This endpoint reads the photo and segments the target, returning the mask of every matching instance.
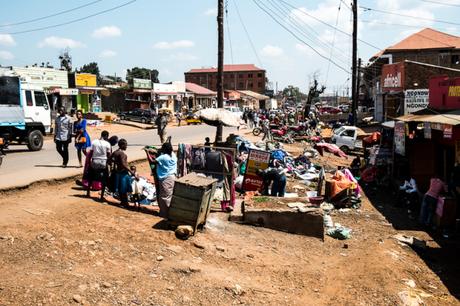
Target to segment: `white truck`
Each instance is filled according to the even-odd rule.
[[[26,83],[28,82],[21,81],[20,77],[13,75],[2,75],[0,78],[0,149],[4,149],[11,143],[25,144],[32,151],[37,151],[41,149],[43,145],[45,135],[51,132],[51,112],[47,97],[42,87]]]
[[[351,151],[359,150],[363,150],[363,139],[366,135],[362,130],[354,126],[343,126],[335,130],[331,138],[331,142],[339,147],[343,152],[347,153]]]

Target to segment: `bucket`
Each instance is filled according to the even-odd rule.
[[[317,191],[308,191],[306,192],[307,196],[307,197],[312,198],[317,197]]]
[[[320,196],[316,196],[318,197],[309,197],[309,199],[310,203],[314,205],[318,205],[318,206],[322,204],[324,200],[324,197]]]

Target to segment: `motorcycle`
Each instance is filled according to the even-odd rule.
[[[7,146],[8,145],[7,140],[2,137],[0,137],[0,167],[2,164],[2,162],[5,155],[4,150]]]
[[[289,132],[289,128],[286,126],[284,126],[278,129],[274,129],[270,130],[271,135],[273,140],[291,144],[294,143],[294,139],[292,138],[292,134]]]

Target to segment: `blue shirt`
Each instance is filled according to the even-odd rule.
[[[163,154],[156,158],[157,162],[158,162],[156,170],[157,174],[159,180],[162,180],[172,175],[176,175],[177,171],[177,158],[175,154],[173,153],[171,157],[169,154]]]

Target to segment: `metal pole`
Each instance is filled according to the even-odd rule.
[[[357,0],[353,0],[352,8],[353,16],[353,23],[352,46],[352,109],[353,121],[353,125],[356,125],[357,121],[357,106],[358,102],[357,91],[357,38]]]
[[[224,19],[224,0],[218,0],[218,14],[217,18],[218,30],[218,58],[217,81],[217,104],[218,108],[224,108],[223,98],[224,90],[223,85],[224,51],[224,31],[223,27]],[[223,125],[218,125],[216,133],[216,143],[221,143],[222,141],[223,129]]]

